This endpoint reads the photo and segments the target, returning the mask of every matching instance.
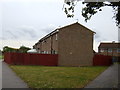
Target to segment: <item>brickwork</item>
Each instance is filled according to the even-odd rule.
[[[38,51],[43,51],[41,52],[47,51],[50,55],[51,53],[49,52],[53,51],[55,52],[51,54],[53,54],[57,53],[58,55],[58,65],[61,66],[90,66],[92,65],[93,57],[93,36],[94,32],[83,26],[78,23],[75,23],[70,25],[57,29],[51,33],[39,40],[39,42],[35,45],[34,46]],[[59,30],[58,31],[58,32],[55,31]],[[39,47],[39,50],[38,49]]]
[[[93,55],[93,32],[89,30],[84,27],[79,25],[80,24],[75,24],[73,25],[72,25],[68,27],[62,28],[59,32],[59,46],[58,48],[59,54],[58,61],[59,59],[58,64],[58,65],[63,66],[90,66],[92,65]]]

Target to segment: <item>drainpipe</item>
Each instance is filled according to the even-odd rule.
[[[51,53],[52,55],[53,47],[53,36],[51,36]]]
[[[108,55],[108,47],[107,49],[107,57]]]
[[[42,42],[40,42],[40,54],[42,50]]]

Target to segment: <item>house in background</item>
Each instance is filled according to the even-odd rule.
[[[82,25],[77,22],[67,26],[59,28],[50,33],[38,41],[33,47],[35,49],[40,53],[49,54],[58,54],[58,65],[61,66],[92,66],[93,64],[93,38],[94,32]]]
[[[113,41],[114,42],[104,43],[100,43],[99,47],[98,48],[98,53],[104,55],[112,56],[116,57],[120,56],[120,43],[115,42]]]

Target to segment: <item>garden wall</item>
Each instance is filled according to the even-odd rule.
[[[93,66],[108,66],[112,65],[112,56],[99,55],[95,55],[93,59]]]
[[[36,65],[51,66],[57,66],[58,64],[58,55],[56,54],[38,54],[24,53],[4,53],[4,61],[9,64],[18,65]]]

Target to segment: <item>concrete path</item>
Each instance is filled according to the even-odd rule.
[[[16,75],[8,66],[5,62],[2,62],[2,88],[28,88],[27,84],[25,83],[17,76]]]
[[[0,60],[0,90],[2,90],[2,60]]]
[[[115,64],[111,66],[100,75],[94,80],[88,84],[85,88],[118,88],[119,87],[120,89],[120,82],[118,87],[118,67],[120,67],[120,65],[116,64]]]

